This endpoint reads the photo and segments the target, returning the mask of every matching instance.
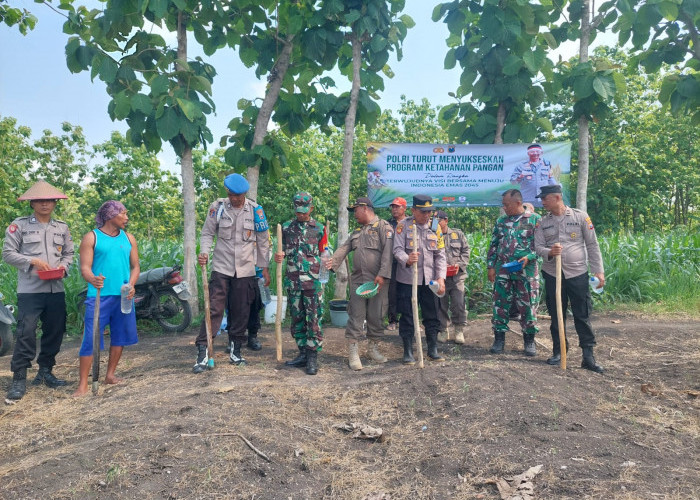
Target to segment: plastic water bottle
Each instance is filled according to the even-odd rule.
[[[131,287],[127,281],[124,281],[124,283],[121,287],[120,291],[121,297],[121,312],[125,314],[131,313],[133,304],[133,300],[127,298],[130,292]]]
[[[438,282],[431,280],[428,285],[430,289],[435,295],[439,297],[443,297],[445,294],[444,292],[441,294],[438,293],[440,286]]]
[[[591,288],[594,293],[599,294],[603,293],[604,287],[598,288],[600,281],[597,277],[593,276],[592,276],[589,281]]]
[[[269,287],[265,285],[265,279],[262,277],[258,277],[258,285],[262,302],[264,305],[268,305],[271,301],[271,293]]]
[[[319,282],[323,284],[327,283],[329,280],[330,273],[326,266],[329,261],[330,261],[331,257],[331,253],[328,246],[326,246],[323,251],[321,255],[321,259],[319,275]]]

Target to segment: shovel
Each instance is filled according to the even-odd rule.
[[[202,281],[202,286],[204,298],[205,316],[205,323],[207,339],[208,360],[207,367],[209,369],[213,369],[215,365],[212,335],[212,331],[210,309],[210,303],[208,282],[207,278],[206,265],[201,265]]]
[[[414,324],[414,335],[416,339],[417,346],[418,364],[418,368],[424,368],[423,351],[419,320],[418,297],[417,289],[418,285],[418,264],[416,261],[413,266],[412,297],[411,299]],[[413,233],[413,251],[417,251],[417,226]]]
[[[276,267],[277,302],[276,306],[275,327],[276,353],[276,358],[278,362],[282,362],[282,304],[283,300],[282,293],[282,268],[283,264],[279,263]],[[282,247],[282,227],[279,223],[277,226],[277,252],[281,251]]]
[[[101,339],[99,323],[101,287],[97,289],[94,308],[93,321],[93,347],[92,380],[92,394],[97,396],[99,387],[100,361],[100,341]]]

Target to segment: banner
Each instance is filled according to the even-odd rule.
[[[445,207],[500,206],[504,190],[516,188],[522,192],[524,201],[542,207],[541,200],[535,197],[543,185],[558,184],[562,186],[564,202],[569,205],[571,142],[534,144],[490,144],[466,145],[367,143],[367,165],[368,195],[375,207],[387,207],[396,196],[406,197],[410,208],[412,196],[416,194],[431,195],[435,205]]]

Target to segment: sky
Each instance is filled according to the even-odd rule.
[[[0,91],[0,116],[12,116],[18,120],[18,124],[30,127],[34,138],[39,137],[44,129],[49,129],[55,134],[60,134],[63,121],[81,126],[90,145],[95,145],[108,140],[113,130],[125,133],[127,129],[125,122],[110,121],[107,111],[109,99],[103,82],[97,79],[92,83],[88,72],[73,74],[67,69],[64,50],[68,37],[61,32],[64,18],[44,5],[24,0],[12,0],[11,6],[29,9],[38,19],[36,28],[23,37],[18,29],[0,25]],[[437,2],[423,0],[407,0],[404,12],[412,17],[417,26],[409,30],[403,46],[404,56],[400,62],[393,57],[389,63],[395,74],[393,79],[385,78],[385,88],[378,103],[382,109],[399,110],[401,94],[417,102],[426,97],[433,106],[448,104],[455,101],[447,93],[455,91],[459,85],[460,67],[447,71],[443,67],[448,31],[444,23],[431,21],[432,10]],[[244,68],[237,54],[229,49],[223,49],[210,58],[203,57],[215,67],[217,72],[213,87],[213,99],[216,104],[216,116],[208,116],[208,123],[215,140],[214,146],[218,147],[219,138],[228,133],[227,126],[230,120],[240,114],[236,107],[237,101],[242,98],[264,97],[265,80],[257,80],[253,69]],[[159,156],[163,167],[176,171],[175,156],[168,144]],[[349,85],[342,76],[334,77],[342,91],[349,90]],[[190,57],[194,56],[197,44],[190,35]]]

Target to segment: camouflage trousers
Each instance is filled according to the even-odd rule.
[[[306,290],[287,289],[287,294],[291,319],[291,334],[295,341],[298,347],[306,347],[320,351],[322,346],[323,338],[321,323],[323,312],[322,291]]]
[[[520,323],[523,333],[533,335],[539,331],[536,322],[536,311],[538,300],[539,282],[537,278],[514,279],[496,275],[493,291],[493,307],[492,328],[495,333],[505,333],[508,326],[511,304],[515,304],[520,315]]]

